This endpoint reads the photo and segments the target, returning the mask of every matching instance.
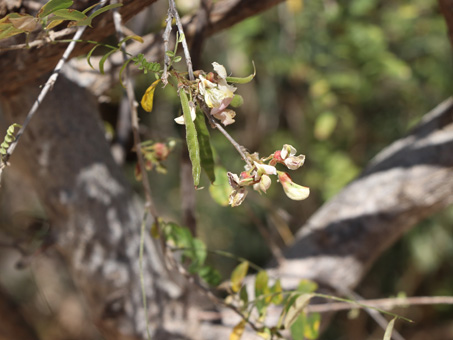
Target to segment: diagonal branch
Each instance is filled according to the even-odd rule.
[[[395,142],[378,154],[361,176],[348,185],[336,196],[319,209],[299,231],[295,244],[284,254],[287,258],[284,264],[276,270],[280,276],[286,277],[286,286],[293,286],[301,278],[311,278],[342,293],[355,287],[368,269],[384,250],[388,248],[407,231],[425,218],[441,210],[453,202],[453,113],[453,98],[450,98],[428,113],[410,135]]]

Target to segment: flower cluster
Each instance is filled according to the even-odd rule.
[[[229,203],[232,207],[240,205],[244,200],[247,194],[246,186],[252,186],[254,190],[265,193],[269,188],[272,182],[270,176],[277,175],[286,195],[291,199],[296,200],[305,200],[309,195],[309,188],[294,183],[288,173],[276,170],[276,165],[279,163],[284,165],[291,170],[296,170],[304,164],[305,156],[303,155],[296,156],[296,149],[290,145],[285,144],[282,149],[275,152],[267,158],[259,158],[257,152],[248,156],[249,164],[245,166],[245,170],[239,175],[228,172],[229,185],[233,188],[229,198]]]
[[[233,100],[236,87],[227,83],[227,76],[226,69],[221,65],[215,62],[213,64],[214,71],[207,74],[199,74],[197,81],[198,89],[199,94],[202,96],[205,103],[210,109],[210,114],[217,119],[220,120],[223,125],[227,126],[235,122],[234,118],[236,114],[233,110],[227,108]],[[184,120],[183,115],[174,119],[177,124],[184,124]],[[191,114],[192,120],[195,120],[195,107],[193,107],[193,112],[191,109]]]
[[[153,143],[152,141],[148,141],[141,143],[140,147],[145,161],[145,170],[150,171],[154,168],[160,173],[166,173],[167,171],[165,167],[161,162],[165,161],[176,144],[174,140],[171,140],[167,143],[159,143],[161,142]],[[137,180],[140,180],[142,175],[140,169],[138,162],[135,169],[135,176]]]

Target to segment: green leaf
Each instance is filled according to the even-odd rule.
[[[209,190],[211,196],[216,203],[222,206],[228,206],[229,202],[229,196],[232,190],[231,186],[229,184],[227,174],[227,170],[223,167],[219,166],[215,166],[214,170],[216,179],[214,183],[210,185]]]
[[[151,84],[146,91],[141,100],[141,105],[143,109],[147,112],[151,112],[153,108],[153,103],[154,93],[157,86],[161,80],[159,79],[158,79]]]
[[[12,24],[1,24],[0,27],[0,40],[8,38],[18,34],[25,33],[23,30],[16,29]]]
[[[138,35],[131,35],[124,38],[120,41],[119,40],[118,46],[120,46],[127,41],[132,39],[133,40],[137,41],[141,43],[145,42],[144,41],[142,37]]]
[[[196,128],[200,150],[201,166],[206,173],[211,183],[214,183],[216,178],[215,175],[215,171],[214,160],[210,141],[210,137],[208,129],[206,123],[204,113],[197,109],[196,114],[196,118],[194,122]]]
[[[186,130],[186,140],[188,148],[189,153],[189,157],[191,161],[192,165],[192,174],[194,182],[194,186],[196,187],[199,185],[201,172],[200,150],[195,125],[191,117],[189,102],[186,94],[184,89],[180,89],[179,93],[182,107]]]
[[[391,340],[393,330],[395,321],[396,321],[396,317],[392,319],[387,326],[384,336],[383,340]]]
[[[183,34],[181,34],[178,38],[178,43],[183,43],[181,42],[185,39],[185,35]]]
[[[204,266],[197,272],[201,279],[202,279],[207,283],[212,286],[218,286],[221,282],[221,276],[219,272],[215,269],[209,266]]]
[[[182,57],[180,56],[176,56],[173,60],[174,63],[177,63],[181,61],[182,59]]]
[[[188,269],[190,273],[197,273],[202,267],[206,259],[207,255],[206,245],[199,239],[195,238],[192,238],[190,246],[190,249],[186,250],[183,254],[192,260],[192,262]]]
[[[226,81],[230,83],[234,83],[243,84],[249,83],[254,78],[256,74],[256,70],[254,62],[251,63],[253,63],[254,73],[246,77],[226,77]]]
[[[71,0],[51,0],[45,4],[39,11],[37,15],[38,18],[42,18],[47,16],[53,13],[58,10],[62,9],[66,9],[73,5],[73,1]]]
[[[175,55],[176,54],[172,51],[166,51],[165,54],[170,57],[174,57]]]
[[[86,57],[88,65],[94,70],[94,68],[92,64],[91,65],[91,61],[90,59],[95,49],[101,45],[95,45],[89,52]]]
[[[268,284],[268,280],[269,280],[267,272],[263,270],[259,272],[256,276],[255,281],[255,292],[256,302],[255,304],[260,316],[263,316],[271,300],[270,291]],[[264,295],[270,295],[263,298],[259,298]]]
[[[117,51],[117,49],[114,49],[108,52],[103,56],[99,62],[99,70],[101,74],[104,74],[104,64],[110,55]]]
[[[242,302],[244,307],[247,308],[248,302],[249,302],[247,289],[246,286],[242,286],[242,287],[239,293],[239,297],[241,302]]]
[[[308,305],[310,300],[313,296],[313,294],[303,294],[298,296],[295,300],[291,299],[289,307],[286,313],[286,316],[283,324],[285,329],[289,329],[293,323],[297,320],[298,316],[303,312],[304,308]]]
[[[231,288],[233,292],[237,293],[241,288],[243,279],[244,279],[247,274],[249,267],[249,262],[247,261],[243,261],[245,262],[240,263],[233,271],[231,275],[230,282]]]
[[[117,8],[122,6],[121,2],[116,4],[111,4],[103,7],[91,14],[88,18],[75,22],[75,25],[78,26],[91,26],[92,20],[99,15],[111,9]]]
[[[297,291],[302,293],[304,293],[302,294],[315,292],[318,288],[318,286],[316,282],[306,279],[304,279],[300,281],[298,287],[297,286]]]
[[[303,314],[300,314],[290,328],[291,337],[296,340],[300,340],[304,339],[304,333],[305,323],[303,318]]]
[[[262,270],[256,275],[255,282],[255,296],[258,297],[262,295],[270,293],[269,292],[268,282],[269,278],[268,275],[266,271]]]
[[[283,301],[283,299],[281,283],[280,279],[277,279],[277,280],[273,286],[271,287],[270,291],[272,294],[272,303],[277,305],[282,303]]]
[[[312,340],[316,339],[319,337],[319,333],[321,317],[319,313],[312,313],[307,315],[303,312],[301,316],[304,318],[304,334],[305,338]]]
[[[54,12],[55,17],[52,17],[51,20],[68,20],[77,21],[82,20],[87,18],[86,15],[81,12],[74,9],[61,9]]]

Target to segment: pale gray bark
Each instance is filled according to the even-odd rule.
[[[453,202],[453,99],[450,98],[426,115],[412,133],[388,146],[372,160],[361,176],[348,185],[336,196],[319,209],[299,231],[295,244],[285,252],[287,259],[277,271],[279,276],[287,277],[286,285],[292,285],[299,278],[310,278],[341,292],[355,287],[372,264],[382,252],[390,246],[408,230],[427,217],[441,210]]]

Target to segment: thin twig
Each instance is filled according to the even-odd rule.
[[[184,31],[179,14],[176,8],[175,1],[173,0],[169,0],[169,6],[176,21],[176,23],[179,33],[180,36],[184,38],[182,41],[183,48],[189,76],[189,80],[192,81],[196,78],[194,78],[192,63],[188,45],[187,42],[184,32]]]
[[[366,300],[360,300],[356,301],[364,305],[389,310],[399,307],[413,306],[418,305],[431,305],[444,304],[453,305],[453,296],[422,296],[420,297],[390,298]],[[343,302],[332,302],[323,304],[310,305],[306,307],[306,311],[312,313],[317,312],[322,313],[355,309],[361,309],[366,308],[359,305]]]
[[[162,78],[161,78],[164,85],[168,85],[168,67],[170,60],[169,56],[165,53],[169,50],[168,47],[170,36],[172,29],[172,25],[173,13],[169,7],[166,22],[166,27],[164,33],[163,32],[164,50],[165,55],[164,58],[164,68]]]
[[[81,37],[87,26],[80,26],[72,39],[75,40],[71,42],[66,49],[63,55],[57,64],[54,70],[42,89],[38,97],[29,111],[25,120],[17,134],[14,142],[10,145],[4,158],[5,164],[13,153],[24,131],[27,127],[30,121],[34,115],[37,111],[40,105],[46,96],[49,90],[52,88],[56,81],[62,68],[73,50],[75,46],[77,40]]]
[[[139,128],[137,108],[138,105],[136,100],[132,83],[130,77],[130,72],[129,65],[127,65],[125,71],[124,83],[126,87],[126,92],[131,113],[131,124],[134,141],[134,148],[136,152],[140,171],[142,183],[146,199],[146,207],[156,222],[158,219],[158,214],[152,199],[151,191],[148,176],[146,176],[146,169],[141,147],[141,140],[139,132]],[[116,30],[120,40],[124,35],[122,31],[122,19],[120,14],[118,11],[114,11],[113,17]],[[125,49],[125,45],[124,43],[120,46],[123,53],[123,62],[126,62],[128,57]]]

